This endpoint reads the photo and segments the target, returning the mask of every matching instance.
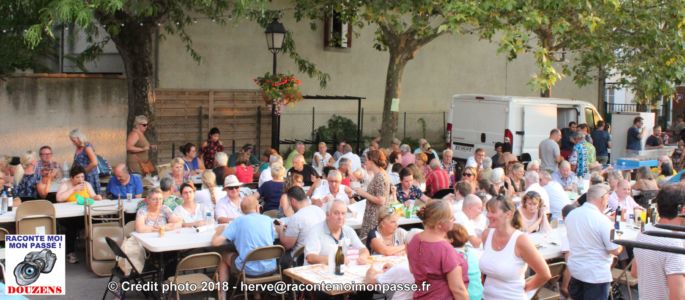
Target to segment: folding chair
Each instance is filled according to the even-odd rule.
[[[138,270],[130,259],[115,241],[108,237],[105,238],[107,244],[116,257],[126,260],[131,266],[131,272],[127,277],[115,261],[114,263],[114,267],[112,268],[108,283],[112,281],[116,275],[119,280],[119,288],[123,282],[129,282],[137,284],[141,284],[147,281],[153,281],[157,280],[158,270],[143,270],[143,272]],[[125,291],[123,290],[118,294],[106,287],[102,299],[104,300],[108,293],[112,293],[116,298],[123,299],[125,298]],[[143,291],[145,298],[151,297],[147,291]]]
[[[274,245],[272,246],[261,247],[250,251],[246,257],[238,278],[236,285],[238,285],[241,281],[247,285],[268,283],[273,282],[282,281],[282,271],[280,265],[280,260],[285,250],[281,245]],[[248,276],[245,269],[248,263],[251,262],[266,260],[270,260],[272,259],[276,259],[276,268],[273,272],[255,276]],[[244,299],[247,300],[248,296],[247,290],[244,291]],[[233,299],[236,289],[233,289],[230,299]],[[284,300],[284,294],[281,294],[281,299]]]
[[[548,288],[548,287],[552,287],[558,289],[557,285],[566,266],[565,262],[561,261],[556,263],[550,264],[548,266],[550,270],[551,277],[544,286],[539,289],[535,294],[532,299],[537,300],[555,300],[560,299],[560,293]]]
[[[87,264],[94,274],[101,276],[107,276],[111,275],[111,264],[116,261],[114,254],[110,249],[105,240],[106,236],[119,243],[123,242],[124,238],[123,224],[124,220],[123,205],[121,201],[117,204],[108,206],[96,206],[88,205],[84,206],[85,212],[84,216],[85,220],[86,260]]]
[[[35,200],[24,202],[16,209],[16,234],[36,234],[36,228],[40,227],[44,227],[45,231],[45,234],[56,234],[56,226],[55,209],[52,203],[46,200]]]
[[[627,288],[629,295],[629,300],[632,300],[632,288],[638,285],[637,279],[632,276],[629,271],[634,261],[634,258],[631,262],[626,265],[623,269],[612,266],[611,272],[613,280],[612,285],[617,284],[615,285],[625,284]],[[611,295],[612,300],[614,295]]]
[[[173,282],[175,287],[176,286],[187,283],[194,284],[199,287],[204,285],[202,283],[210,283],[210,287],[214,286],[212,283],[218,282],[218,267],[222,262],[222,258],[220,254],[216,252],[204,252],[190,255],[182,259],[177,265],[175,275],[168,278],[168,282]],[[202,292],[198,288],[197,292],[192,290],[186,291],[180,291],[176,290],[176,299],[180,300],[180,295],[187,295]],[[196,271],[206,269],[215,269],[212,278],[203,273],[197,273]],[[219,297],[221,292],[226,292],[220,288],[215,287],[217,291],[217,297]],[[181,274],[188,271],[192,271],[195,273],[185,274]]]

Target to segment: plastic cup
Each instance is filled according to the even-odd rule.
[[[163,237],[165,234],[165,228],[163,225],[161,228],[160,226],[159,233],[159,237]]]

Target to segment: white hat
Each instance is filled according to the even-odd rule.
[[[238,187],[242,185],[242,184],[235,175],[228,175],[225,179],[224,184],[224,188],[231,187]]]

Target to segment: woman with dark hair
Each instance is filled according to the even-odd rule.
[[[481,273],[480,269],[476,267],[478,264],[478,254],[470,244],[466,244],[469,237],[467,229],[462,224],[454,224],[451,230],[447,232],[447,239],[455,249],[457,253],[462,255],[468,264],[468,280],[469,278],[468,291],[469,299],[476,300],[482,299],[483,290],[483,286],[481,282]]]
[[[489,226],[483,233],[484,248],[479,264],[481,272],[487,276],[484,285],[483,299],[489,299],[516,300],[527,299],[526,293],[539,288],[551,278],[550,271],[544,259],[527,236],[520,231],[522,227],[521,215],[510,198],[500,194],[486,203]],[[529,280],[525,280],[525,274],[529,264],[535,274]]]
[[[249,164],[249,153],[243,152],[238,154],[236,161],[235,172],[236,177],[238,178],[240,182],[244,184],[251,183],[254,181],[254,174],[255,174],[253,166]]]
[[[366,190],[359,188],[355,189],[356,194],[366,199],[366,207],[364,213],[363,221],[359,236],[367,236],[370,231],[377,227],[378,223],[378,216],[379,210],[387,204],[390,194],[391,181],[389,175],[385,172],[386,164],[386,158],[383,152],[378,150],[370,150],[367,154],[367,159],[364,164],[367,170],[375,174],[373,178],[370,182]]]
[[[210,129],[208,135],[208,139],[201,145],[200,156],[202,159],[205,167],[210,169],[215,167],[214,162],[215,154],[218,152],[224,152],[224,147],[220,140],[220,132],[218,128],[214,127]]]
[[[184,161],[184,171],[193,174],[198,174],[204,171],[205,167],[203,161],[197,155],[197,149],[195,145],[191,143],[187,143],[179,148],[180,152],[183,154],[182,158]]]

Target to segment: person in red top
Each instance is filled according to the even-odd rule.
[[[450,177],[448,173],[443,168],[442,170],[440,162],[437,158],[430,161],[430,166],[431,172],[427,175],[426,182],[426,192],[429,196],[433,196],[437,192],[441,190],[450,188]]]
[[[254,180],[254,167],[249,164],[249,153],[245,152],[239,154],[236,161],[235,174],[238,179],[241,183],[252,183]]]
[[[414,293],[413,299],[469,299],[467,290],[469,282],[468,273],[468,264],[463,255],[457,253],[446,238],[446,234],[453,227],[454,219],[451,206],[447,201],[432,201],[420,210],[417,214],[423,223],[425,230],[413,237],[407,246],[407,254],[410,270],[414,277],[415,283],[419,286],[419,290]],[[421,288],[429,284],[426,290]]]

